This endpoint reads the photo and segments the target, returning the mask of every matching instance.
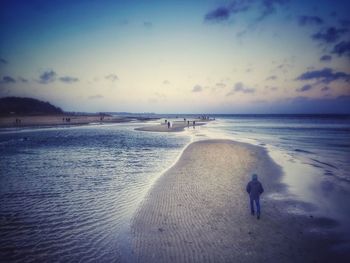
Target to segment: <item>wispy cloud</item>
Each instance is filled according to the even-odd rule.
[[[322,30],[312,35],[312,39],[323,42],[328,43],[333,43],[340,39],[344,34],[348,32],[348,29],[342,28],[341,28],[330,27],[325,30]]]
[[[350,57],[350,42],[343,41],[334,46],[332,53],[337,54],[339,56],[341,56],[345,55],[349,57]]]
[[[268,77],[267,76],[266,80],[276,80],[277,78],[277,76],[273,75]]]
[[[313,86],[308,84],[306,85],[305,85],[300,88],[296,89],[296,91],[301,92],[303,92],[311,90],[313,87]]]
[[[63,76],[65,77],[60,77],[59,80],[63,82],[68,84],[76,82],[80,81],[79,80],[78,78],[69,76]]]
[[[0,64],[8,64],[8,61],[3,58],[0,58]]]
[[[298,17],[298,23],[300,26],[315,25],[320,25],[324,23],[324,20],[321,18],[317,16],[313,16],[303,15]]]
[[[153,27],[153,23],[149,21],[145,21],[143,24],[144,27],[149,28]]]
[[[211,11],[206,14],[204,20],[208,22],[219,22],[224,21],[229,19],[230,15],[230,10],[226,7],[219,7],[216,9]]]
[[[229,19],[231,15],[232,14],[236,14],[247,11],[250,9],[254,1],[255,0],[233,0],[228,5],[220,6],[213,10],[208,12],[203,19],[207,22],[221,22]]]
[[[219,82],[214,85],[219,88],[223,88],[226,87],[226,84],[222,82]]]
[[[320,57],[320,61],[323,62],[328,62],[332,60],[332,56],[328,55],[324,55]]]
[[[21,77],[19,77],[18,80],[23,83],[28,83],[28,79]]]
[[[245,93],[254,93],[255,91],[255,89],[253,88],[247,87],[241,82],[237,82],[232,88],[230,92],[226,94],[226,96],[230,96],[238,92]]]
[[[15,82],[17,81],[13,78],[9,76],[4,76],[0,82],[0,83],[5,84],[17,83]]]
[[[202,86],[198,85],[196,85],[192,88],[192,92],[201,92],[203,90]]]
[[[48,70],[44,72],[39,76],[39,83],[43,84],[47,84],[53,82],[56,78],[57,75],[55,71],[52,70]]]
[[[262,0],[261,9],[261,13],[257,20],[257,21],[261,21],[262,20],[268,16],[276,12],[277,8],[281,6],[283,6],[289,2],[289,0]]]
[[[350,80],[350,74],[349,74],[342,72],[333,72],[333,69],[329,68],[325,68],[321,70],[308,71],[302,74],[298,77],[297,76],[297,80],[315,80],[320,81],[327,84],[334,81],[339,80],[343,80],[349,82]]]
[[[99,94],[96,95],[93,95],[88,97],[88,99],[92,100],[97,99],[101,99],[105,97]]]
[[[109,80],[113,82],[120,79],[118,77],[116,74],[110,74],[106,76],[105,75],[105,79]]]
[[[169,82],[171,81],[165,80],[161,83],[165,85],[169,85],[171,83]]]
[[[290,1],[288,0],[232,0],[229,4],[220,6],[208,12],[204,17],[204,22],[220,22],[227,21],[233,14],[237,14],[248,11],[254,8],[257,10],[258,15],[254,22],[255,23],[261,21],[268,16],[276,12],[277,8],[284,5]]]
[[[342,27],[350,27],[350,20],[346,19],[341,19],[340,18],[339,23]]]

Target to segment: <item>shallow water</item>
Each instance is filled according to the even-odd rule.
[[[258,145],[266,148],[273,159],[282,167],[285,175],[281,178],[294,196],[319,208],[311,212],[339,220],[345,234],[350,234],[348,223],[350,216],[350,206],[346,205],[350,197],[350,118],[249,117],[223,116],[205,126],[191,128],[181,133],[158,133],[135,131],[135,127],[148,124],[122,124],[14,130],[1,130],[0,138],[0,258],[10,262],[64,261],[71,262],[109,262],[130,261],[131,256],[129,227],[133,214],[152,185],[162,172],[173,164],[183,149],[190,141],[211,138],[226,138]],[[292,213],[312,213],[307,210],[290,212]],[[272,192],[270,197],[275,198]]]
[[[135,124],[120,125],[88,126],[66,128],[30,129],[0,133],[0,153],[1,157],[0,168],[0,258],[6,261],[17,262],[57,261],[72,262],[117,262],[129,256],[128,227],[132,215],[152,183],[162,171],[171,165],[189,140],[189,136],[182,134],[159,134],[134,131]]]
[[[344,116],[243,116],[224,116],[206,126],[201,130],[210,138],[227,138],[239,141],[246,142],[266,148],[276,163],[282,167],[284,174],[281,181],[286,184],[290,193],[296,198],[304,202],[308,202],[317,207],[317,211],[304,211],[304,213],[330,217],[341,222],[339,230],[347,235],[350,234],[350,227],[348,223],[350,219],[350,207],[347,203],[350,197],[350,116]]]

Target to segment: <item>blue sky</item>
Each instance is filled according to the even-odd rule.
[[[24,96],[47,100],[69,111],[118,111],[175,113],[350,113],[350,32],[349,1],[238,0],[232,1],[82,1],[8,1],[0,3],[0,27],[2,34],[0,45],[0,96]]]

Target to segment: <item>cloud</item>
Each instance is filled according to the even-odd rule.
[[[106,76],[105,75],[105,79],[109,80],[113,82],[117,80],[119,80],[118,76],[114,74],[110,74]]]
[[[238,92],[244,93],[248,94],[246,93],[254,93],[255,91],[255,89],[253,88],[251,88],[244,86],[245,85],[241,82],[237,82],[232,88],[230,92],[225,95],[228,96],[229,96],[234,94]]]
[[[8,64],[8,61],[2,58],[0,58],[0,64]]]
[[[220,22],[226,20],[228,20],[230,16],[230,10],[226,7],[220,7],[216,9],[211,11],[206,14],[204,20],[208,22]]]
[[[298,17],[298,22],[300,26],[315,25],[320,25],[324,23],[323,19],[317,16],[311,16],[303,15]]]
[[[164,80],[162,83],[165,85],[169,85],[171,83],[167,80]]]
[[[118,24],[120,26],[125,26],[129,24],[129,21],[127,19],[123,19],[119,21]]]
[[[88,97],[88,99],[101,99],[105,97],[99,94],[96,95],[93,95]]]
[[[266,80],[276,80],[277,78],[277,76],[273,75],[268,77],[267,76]]]
[[[201,92],[203,90],[202,86],[198,85],[195,85],[192,90],[192,92]]]
[[[340,19],[339,22],[342,27],[349,27],[350,25],[350,20],[344,19]]]
[[[162,93],[155,92],[154,95],[156,97],[160,99],[165,100],[166,99],[166,95]]]
[[[222,82],[219,82],[214,85],[219,88],[223,88],[226,87],[226,84]]]
[[[13,78],[9,76],[4,76],[0,82],[0,83],[5,84],[17,83],[15,82],[17,81]]]
[[[350,74],[349,74],[342,72],[335,72],[330,68],[325,68],[321,70],[308,71],[302,74],[298,77],[297,76],[297,80],[317,80],[327,84],[334,81],[339,80],[343,80],[349,82],[350,80]]]
[[[303,92],[311,90],[313,87],[314,86],[309,85],[305,85],[300,88],[296,89],[296,91],[301,92]]]
[[[277,7],[286,4],[290,0],[258,0],[260,1],[254,0],[233,0],[228,5],[220,6],[215,9],[208,12],[204,17],[204,22],[221,22],[229,20],[232,14],[236,14],[248,11],[254,7],[254,5],[257,5],[258,11],[258,17],[254,23],[258,22],[262,20],[266,17],[274,13],[275,13]]]
[[[143,24],[144,27],[149,28],[153,27],[153,23],[149,21],[145,21]]]
[[[59,80],[68,84],[73,83],[79,81],[79,79],[75,77],[67,76],[63,76],[65,77],[60,77]]]
[[[339,56],[348,55],[346,56],[350,57],[350,42],[343,41],[334,46],[332,53],[334,53],[338,55]]]
[[[233,0],[235,1],[231,1],[231,3],[225,6],[221,6],[211,11],[210,11],[205,15],[204,20],[207,22],[221,22],[229,19],[231,15],[232,14],[236,14],[247,11],[250,9],[254,1],[255,0]]]
[[[282,6],[289,2],[289,0],[262,0],[262,4],[261,13],[257,21],[261,21],[262,20],[268,16],[276,12],[277,5],[278,6]]]
[[[20,77],[17,79],[21,82],[26,83],[28,82],[28,80],[22,77]]]
[[[319,41],[321,41],[327,43],[332,43],[336,42],[339,38],[347,32],[348,32],[348,29],[342,28],[329,27],[328,29],[319,31],[319,32],[312,35],[312,39]]]
[[[320,61],[323,62],[328,62],[332,60],[332,56],[328,55],[324,55],[320,57]]]
[[[57,73],[52,70],[48,70],[44,72],[39,76],[39,83],[43,84],[47,84],[54,81],[56,79]]]

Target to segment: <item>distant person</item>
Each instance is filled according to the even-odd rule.
[[[168,130],[170,127],[170,122],[167,122]]]
[[[251,214],[254,215],[255,215],[254,206],[254,201],[256,206],[257,212],[257,219],[260,219],[260,196],[264,191],[262,184],[258,181],[258,176],[255,174],[252,175],[252,179],[247,185],[246,190],[248,193],[250,198],[250,202]]]
[[[195,121],[193,121],[193,128],[195,128]]]
[[[188,119],[187,123],[188,129],[190,125],[190,121]]]

